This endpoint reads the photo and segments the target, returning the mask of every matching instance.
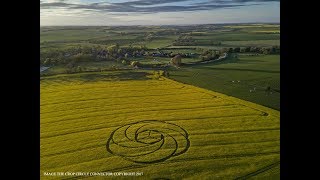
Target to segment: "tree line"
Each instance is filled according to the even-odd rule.
[[[223,47],[222,52],[233,53],[250,53],[267,54],[280,54],[280,46],[272,46],[270,47],[242,47],[228,48],[224,48]]]
[[[159,49],[151,51],[143,45],[139,46],[135,46],[121,47],[117,44],[115,44],[107,47],[99,46],[84,46],[72,47],[64,49],[54,49],[42,50],[40,53],[40,64],[45,66],[60,65],[66,65],[67,69],[72,69],[75,71],[80,71],[83,69],[76,66],[77,62],[101,61],[113,61],[121,63],[125,65],[130,65],[134,67],[142,66],[142,64],[137,61],[130,59],[137,57],[165,57],[172,58],[179,54],[182,58],[199,57],[203,61],[212,60],[218,58],[225,53],[245,53],[268,54],[280,54],[280,46],[264,47],[246,47],[224,48],[219,50],[201,49],[197,49],[200,53],[182,53],[164,52]]]
[[[141,56],[145,53],[147,49],[145,46],[127,47],[121,47],[117,44],[106,47],[98,46],[91,46],[93,47],[85,46],[73,47],[65,49],[52,49],[45,51],[40,51],[40,65],[51,65],[64,64],[88,61],[117,61],[121,62],[121,60],[131,57],[136,57]]]

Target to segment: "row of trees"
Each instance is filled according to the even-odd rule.
[[[184,35],[180,35],[177,40],[176,39],[173,43],[174,46],[188,46],[195,45],[195,40],[190,36]]]
[[[203,50],[203,51],[200,56],[201,60],[204,61],[211,60],[219,58],[219,56],[223,53],[222,51],[210,50]]]
[[[231,48],[224,48],[220,50],[211,50],[201,49],[202,52],[200,56],[201,60],[204,61],[216,59],[220,57],[223,53],[248,53],[267,54],[279,54],[280,52],[280,47],[278,46],[274,46],[270,47],[245,47],[239,48],[241,47]]]
[[[117,61],[121,62],[121,60],[131,57],[136,57],[143,56],[145,53],[147,48],[144,46],[134,47],[120,48],[118,44],[106,47],[98,46],[91,46],[93,47],[83,46],[75,47],[64,49],[51,49],[47,51],[40,51],[40,64],[44,65],[48,65],[67,64],[71,62],[97,61],[109,60],[110,61]]]
[[[78,62],[93,61],[115,61],[121,63],[125,65],[130,65],[134,67],[141,67],[142,65],[137,61],[130,59],[134,57],[176,57],[178,53],[168,52],[163,52],[159,49],[154,52],[149,52],[145,46],[133,47],[134,46],[125,47],[121,47],[117,44],[106,47],[98,46],[81,46],[64,49],[51,49],[47,51],[41,51],[40,58],[40,63],[43,65],[52,65],[63,64],[72,72],[79,72],[83,71],[83,68],[78,68]],[[199,57],[204,61],[211,60],[219,58],[222,54],[227,53],[243,53],[276,54],[280,53],[280,46],[273,46],[271,47],[247,47],[239,48],[241,47],[231,48],[224,48],[220,50],[215,50],[197,49],[202,51]],[[172,63],[178,66],[181,64],[181,58],[186,58],[191,57],[198,56],[198,54],[189,53],[179,54],[179,58],[174,58]]]
[[[223,47],[222,52],[233,53],[252,53],[269,54],[279,54],[280,52],[280,46],[274,46],[270,47],[244,47],[228,48],[224,48]]]

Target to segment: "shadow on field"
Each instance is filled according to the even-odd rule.
[[[210,65],[218,65],[232,63],[238,63],[239,60],[234,58],[227,58],[227,59],[219,61],[214,61],[206,63],[201,63],[205,61],[199,61],[193,64],[184,63],[183,62],[182,67],[196,67],[196,68],[200,67],[204,67]]]
[[[79,74],[79,80],[82,80],[87,82],[98,81],[103,81],[124,80],[146,80],[149,78],[145,77],[149,74],[145,72],[131,72],[125,71],[127,72],[119,72],[103,74],[83,74]]]
[[[217,70],[223,70],[230,71],[228,70],[235,71],[244,71],[257,72],[272,73],[280,73],[280,71],[265,70],[253,69],[248,69],[232,68],[222,68],[218,67],[220,68],[210,67],[202,67],[202,69]]]
[[[59,76],[50,76],[41,78],[41,80],[45,80],[62,81],[66,82],[79,81],[87,82],[106,81],[116,81],[135,80],[144,80],[151,79],[147,77],[148,73],[147,72],[129,71],[111,71],[109,72],[105,72],[85,73],[80,73],[67,75]]]
[[[186,75],[185,75],[171,74],[173,75],[169,75],[171,76],[176,77],[190,77]]]
[[[237,63],[242,64],[251,64],[262,63],[266,63],[269,61],[263,60],[242,60],[242,58],[240,58],[238,62],[237,60]],[[244,57],[243,59],[245,59]]]

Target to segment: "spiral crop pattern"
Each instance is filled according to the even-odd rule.
[[[145,120],[121,126],[112,132],[107,142],[106,148],[108,152],[114,155],[119,156],[127,160],[137,163],[142,163],[147,164],[161,162],[166,160],[172,157],[180,155],[186,152],[190,146],[190,142],[188,138],[188,134],[186,130],[179,126],[175,124],[167,122],[155,120]]]

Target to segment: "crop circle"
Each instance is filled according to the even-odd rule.
[[[142,163],[147,164],[161,162],[166,160],[172,157],[180,155],[184,153],[188,150],[190,146],[190,142],[187,131],[181,127],[175,124],[163,121],[153,120],[146,120],[124,125],[118,128],[112,132],[107,142],[106,147],[108,152],[114,155],[119,156],[127,160],[137,163]]]

